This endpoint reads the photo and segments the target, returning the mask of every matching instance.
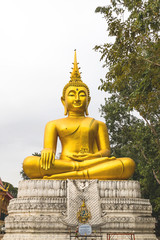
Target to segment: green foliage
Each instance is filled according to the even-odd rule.
[[[106,123],[108,127],[109,132],[112,155],[116,157],[129,157],[135,160],[136,164],[136,170],[133,179],[140,181],[142,194],[143,198],[149,198],[152,204],[153,208],[153,213],[157,220],[160,213],[160,185],[154,175],[154,170],[153,166],[157,165],[157,170],[159,167],[159,160],[157,157],[157,146],[153,135],[148,125],[144,123],[142,119],[135,117],[125,103],[118,94],[113,94],[109,99],[105,99],[105,105],[101,107],[101,113],[104,118]],[[157,235],[159,229],[157,226]]]
[[[40,158],[41,154],[42,153],[35,152],[31,155],[35,156],[39,156]]]
[[[97,7],[96,12],[102,13],[106,20],[108,28],[107,28],[109,36],[115,37],[113,43],[107,43],[103,45],[95,47],[95,50],[100,51],[102,60],[104,61],[104,65],[108,70],[105,80],[101,80],[102,83],[99,89],[113,93],[119,93],[119,101],[123,101],[124,105],[127,109],[139,111],[138,112],[148,126],[147,131],[144,122],[144,126],[140,125],[140,131],[144,128],[144,136],[141,140],[143,146],[149,142],[147,155],[149,151],[149,160],[147,160],[147,167],[152,170],[154,174],[154,178],[160,183],[160,116],[160,40],[159,36],[160,26],[160,19],[159,14],[160,8],[160,4],[159,0],[148,0],[144,1],[140,0],[111,0],[111,5],[104,7]],[[143,148],[139,151],[143,152],[143,159],[148,158],[144,149]],[[137,137],[138,145],[140,142]],[[122,18],[128,16],[125,20]],[[152,134],[152,138],[148,137]]]
[[[8,187],[9,184],[9,187],[8,192],[12,194],[11,195],[15,198],[17,197],[18,188],[13,186],[13,185],[7,182],[4,182],[3,180],[3,185],[7,187]]]
[[[26,180],[31,179],[24,173],[23,166],[22,169],[20,173],[21,176],[23,180]],[[35,156],[41,156],[41,154],[37,152],[36,152],[31,155]]]
[[[22,171],[21,169],[20,174],[23,180],[27,180],[30,179],[25,173],[22,167]]]
[[[107,21],[109,36],[114,36],[115,40],[114,43],[107,43],[101,46],[96,46],[95,49],[100,51],[102,55],[101,57],[104,61],[104,67],[108,67],[109,71],[106,75],[106,81],[102,81],[101,89],[111,92],[118,92],[125,101],[125,104],[129,106],[132,109],[136,109],[145,120],[152,126],[157,119],[159,119],[160,113],[160,80],[160,41],[159,37],[160,19],[159,14],[160,8],[160,4],[159,0],[151,0],[145,1],[129,0],[125,1],[117,0],[112,0],[110,5],[107,7],[97,7],[96,12],[102,13]],[[122,17],[125,12],[129,14],[128,18],[123,22]],[[156,133],[155,127],[153,130],[154,134]],[[158,145],[159,141],[157,137]]]

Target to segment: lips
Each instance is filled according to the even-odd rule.
[[[81,101],[77,101],[75,102],[74,100],[73,105],[74,106],[78,107],[81,106]]]
[[[73,103],[73,106],[77,107],[81,106],[81,103]]]

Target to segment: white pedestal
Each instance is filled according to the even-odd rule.
[[[96,231],[100,233],[103,239],[107,239],[107,233],[117,232],[118,233],[135,233],[135,240],[155,240],[157,239],[154,233],[155,223],[155,219],[151,216],[152,212],[152,208],[149,200],[141,198],[140,187],[139,182],[135,181],[109,181],[87,180],[69,180],[65,181],[51,180],[28,180],[19,182],[18,195],[17,199],[11,199],[8,210],[9,214],[6,218],[5,222],[6,230],[3,240],[59,240],[70,239],[70,232],[75,233],[77,226],[80,225],[77,218],[77,213],[84,199],[87,208],[90,212],[91,218],[88,223],[92,226],[93,231]],[[116,239],[126,239],[124,238],[120,237]]]

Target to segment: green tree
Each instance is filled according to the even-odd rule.
[[[160,4],[159,0],[111,0],[111,5],[104,7],[97,7],[96,12],[102,13],[107,22],[108,35],[113,37],[113,43],[108,42],[103,45],[94,47],[96,51],[100,51],[102,60],[104,61],[104,65],[107,69],[106,79],[101,81],[100,89],[112,93],[118,93],[126,108],[137,110],[149,128],[152,136],[153,148],[152,150],[148,144],[148,146],[153,154],[149,161],[152,164],[148,165],[158,184],[160,181],[160,120],[160,51],[160,40],[159,36],[160,28],[160,19],[159,14],[160,8]],[[143,158],[148,160],[148,157],[144,152]]]
[[[136,170],[133,179],[140,181],[142,194],[142,197],[149,198],[152,204],[153,208],[153,214],[156,218],[158,223],[156,228],[157,234],[160,234],[160,222],[158,222],[158,218],[160,215],[160,186],[155,178],[152,168],[153,163],[152,162],[157,156],[157,148],[152,134],[148,125],[141,119],[139,119],[132,114],[128,106],[128,109],[125,103],[118,94],[113,94],[109,99],[105,99],[105,105],[101,106],[101,113],[104,118],[108,128],[110,138],[111,150],[111,154],[117,157],[129,157],[135,160],[136,164]]]

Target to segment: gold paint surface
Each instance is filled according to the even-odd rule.
[[[135,164],[133,160],[129,158],[120,158],[110,157],[110,148],[108,132],[106,125],[102,122],[98,121],[93,118],[87,117],[88,113],[88,106],[90,101],[89,88],[81,79],[76,56],[76,51],[75,51],[73,72],[71,74],[71,79],[67,85],[63,88],[63,95],[61,98],[62,103],[64,106],[64,112],[67,117],[60,119],[48,122],[45,129],[44,140],[44,148],[41,152],[41,157],[31,156],[24,159],[23,168],[26,175],[32,179],[88,179],[111,180],[129,179],[133,175],[135,168]],[[55,159],[57,140],[59,138],[62,145],[62,151],[60,159]]]

